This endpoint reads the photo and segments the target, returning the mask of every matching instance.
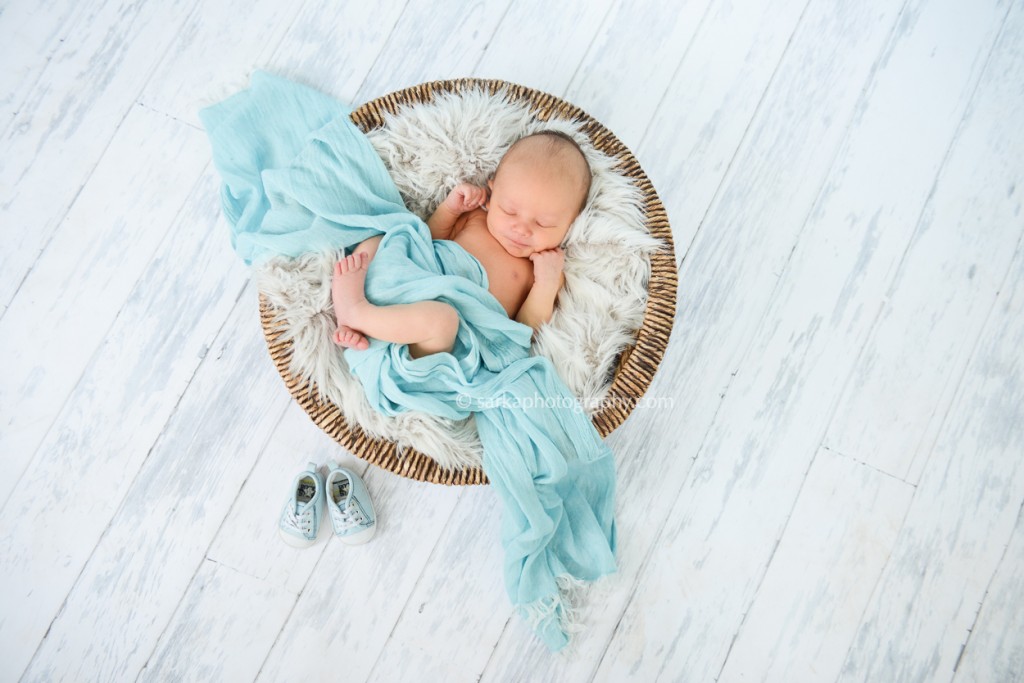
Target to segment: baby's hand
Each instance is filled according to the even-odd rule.
[[[461,183],[454,188],[445,199],[444,204],[449,210],[458,215],[471,211],[483,205],[486,201],[487,197],[486,189],[466,183]]]
[[[534,283],[546,286],[552,286],[560,289],[564,281],[563,269],[564,265],[564,251],[560,248],[531,253],[529,258],[533,264],[534,276]]]

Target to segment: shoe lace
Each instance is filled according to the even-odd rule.
[[[350,500],[348,504],[344,509],[339,505],[331,505],[331,514],[339,526],[345,528],[365,523],[366,519],[354,501]]]
[[[301,513],[297,513],[293,508],[289,507],[285,512],[285,524],[291,528],[299,531],[304,534],[308,534],[312,532],[312,506],[307,506]]]

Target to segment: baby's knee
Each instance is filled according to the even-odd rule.
[[[377,235],[377,236],[369,238],[361,242],[353,249],[353,253],[358,253],[363,252],[367,253],[370,260],[372,260],[382,239],[383,235]]]
[[[436,331],[435,336],[440,339],[450,340],[452,344],[457,334],[459,322],[459,317],[455,308],[449,304],[442,302],[436,302],[436,313],[434,319],[434,323]]]

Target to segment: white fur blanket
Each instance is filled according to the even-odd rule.
[[[368,136],[388,168],[409,209],[426,220],[455,184],[465,181],[483,185],[496,168],[505,150],[521,136],[549,128],[571,135],[582,147],[594,175],[586,208],[573,224],[566,240],[565,286],[560,294],[553,319],[534,336],[533,352],[550,358],[564,381],[590,415],[598,411],[607,393],[619,352],[632,343],[644,316],[651,255],[661,244],[648,234],[641,205],[642,194],[631,180],[615,171],[616,161],[596,150],[574,122],[537,120],[525,105],[508,101],[500,92],[493,96],[481,90],[439,96],[432,103],[407,106]],[[339,253],[309,254],[294,260],[278,258],[261,265],[255,272],[258,287],[278,313],[294,346],[290,369],[294,376],[313,381],[321,398],[337,404],[348,422],[359,424],[370,436],[392,440],[402,449],[412,447],[435,459],[445,469],[481,465],[482,450],[472,419],[457,422],[415,412],[389,418],[371,409],[357,380],[350,375],[340,349],[330,339],[336,326],[330,296],[331,272]]]

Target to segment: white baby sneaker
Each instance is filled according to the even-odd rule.
[[[339,466],[336,462],[330,462],[326,484],[326,504],[334,532],[342,542],[351,545],[363,544],[372,539],[376,530],[376,516],[367,489],[359,476],[350,470]]]
[[[315,464],[310,462],[307,470],[299,473],[293,481],[290,496],[286,501],[279,520],[279,532],[283,540],[291,546],[299,548],[308,547],[316,543],[323,514],[325,496],[324,491],[324,481]]]

